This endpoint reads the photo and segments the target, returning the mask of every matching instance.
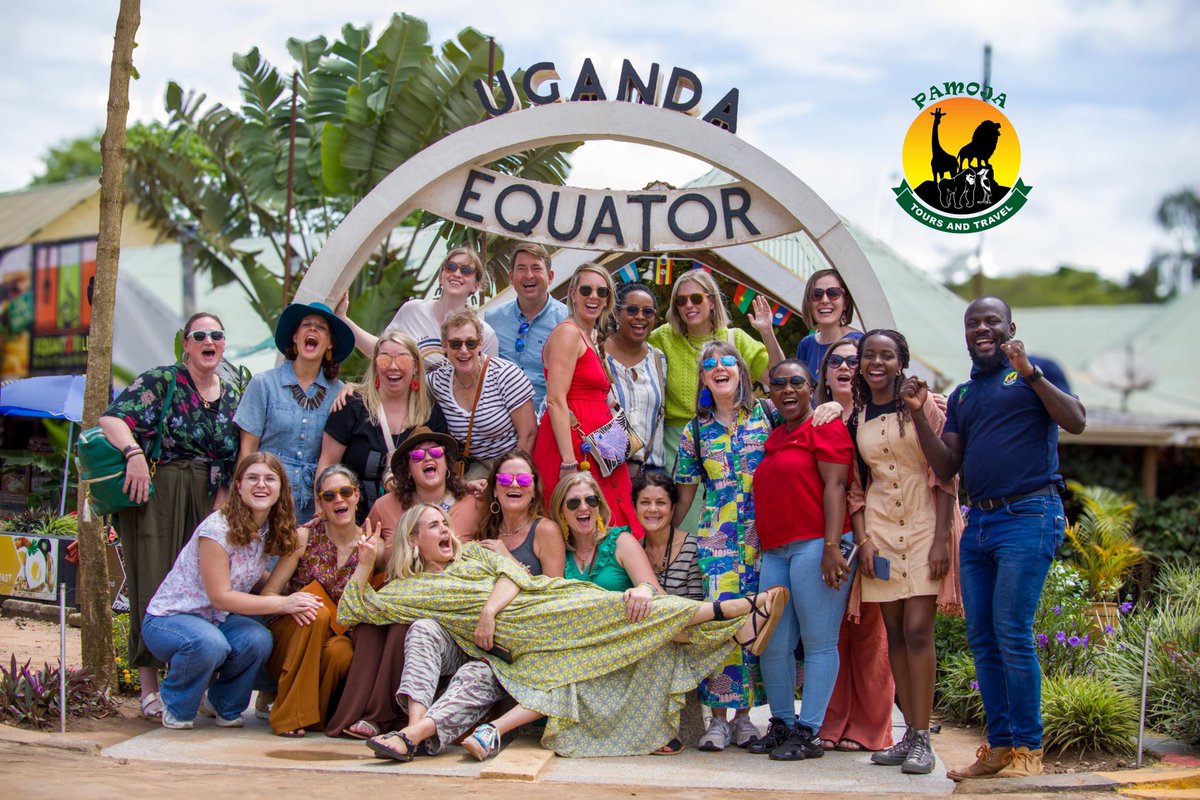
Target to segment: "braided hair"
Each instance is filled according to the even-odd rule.
[[[910,354],[908,342],[902,333],[890,329],[871,329],[857,343],[859,366],[852,383],[852,388],[855,416],[866,407],[871,398],[871,390],[863,375],[866,365],[863,355],[865,343],[875,335],[890,339],[895,345],[900,368],[894,382],[893,390],[900,435],[904,436],[905,420],[912,417],[900,395],[900,389],[906,377],[904,371],[910,365]]]

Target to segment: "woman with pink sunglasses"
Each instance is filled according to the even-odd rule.
[[[482,523],[479,543],[489,550],[511,557],[523,565],[531,575],[564,576],[565,546],[558,527],[544,515],[546,508],[542,482],[533,465],[531,457],[523,451],[513,450],[497,459],[489,477],[484,494],[485,500],[490,500],[487,515]]]

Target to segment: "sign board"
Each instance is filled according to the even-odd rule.
[[[29,371],[31,375],[80,373],[85,370],[87,359],[86,347],[91,315],[91,306],[88,290],[96,272],[96,239],[34,246],[33,254],[33,281],[34,301],[32,335]]]
[[[0,538],[0,595],[54,601],[57,597],[59,547],[65,542],[55,537],[37,537],[19,533],[1,533]]]

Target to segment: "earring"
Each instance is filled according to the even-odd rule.
[[[374,379],[374,387],[378,390],[381,384],[381,380],[379,376],[377,375]]]
[[[699,398],[700,405],[704,407],[709,407],[713,405],[713,396],[709,388],[705,387],[700,391]]]
[[[605,525],[602,517],[598,515],[596,520],[597,534],[597,538],[601,539],[605,537],[607,529]]]
[[[442,294],[442,288],[440,284],[435,288],[434,298],[440,298]]]
[[[325,350],[324,359],[327,363],[332,361],[332,348]]]
[[[418,379],[415,376],[410,383],[409,387],[411,392],[415,392],[419,391],[420,383]]]
[[[565,515],[560,515],[560,525],[563,532],[564,541],[568,541],[570,533],[566,517]]]
[[[489,510],[492,515],[496,515],[501,512],[501,508],[498,502],[493,500],[490,505]]]

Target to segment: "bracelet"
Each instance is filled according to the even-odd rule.
[[[868,543],[873,543],[873,541],[869,535],[865,535],[861,541],[856,544],[861,547]]]
[[[638,585],[638,588],[645,587],[649,588],[653,595],[657,596],[659,593],[655,588],[650,582],[643,582]]]
[[[836,547],[839,543],[836,541],[825,540],[824,545],[826,548],[832,547]]]
[[[563,462],[560,467],[560,471],[573,470],[578,470],[578,462]]]
[[[141,451],[140,446],[136,443],[131,443],[131,444],[122,449],[121,452],[122,456],[128,458],[129,453],[133,451]]]
[[[130,459],[139,455],[146,456],[143,450],[139,448],[132,450],[128,450],[123,453],[124,459],[128,462]]]

